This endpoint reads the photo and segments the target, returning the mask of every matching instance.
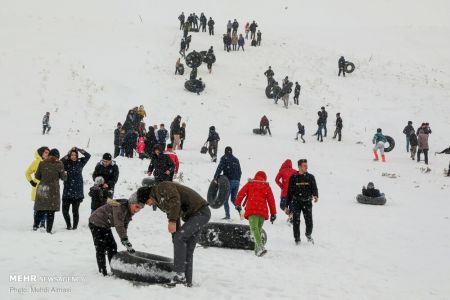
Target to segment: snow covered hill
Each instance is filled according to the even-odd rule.
[[[434,152],[449,146],[450,78],[450,4],[446,1],[408,1],[402,0],[358,1],[354,0],[210,1],[106,1],[6,0],[0,11],[0,124],[3,132],[0,141],[1,169],[0,196],[2,204],[0,211],[0,290],[2,299],[122,299],[126,298],[201,299],[450,299],[450,180],[442,175],[449,162],[448,156],[433,156]],[[57,147],[63,154],[75,145],[84,148],[94,156],[84,169],[85,195],[92,182],[91,173],[104,152],[113,152],[112,133],[118,120],[123,122],[128,109],[141,104],[147,108],[147,125],[169,123],[179,113],[187,124],[186,149],[178,153],[186,184],[205,195],[216,165],[199,152],[207,136],[209,126],[215,125],[221,136],[219,154],[229,144],[241,162],[244,178],[253,177],[258,170],[266,171],[276,196],[280,193],[273,180],[284,159],[308,158],[311,172],[318,181],[320,200],[314,207],[314,245],[294,246],[291,227],[287,226],[281,211],[275,224],[266,223],[268,254],[263,258],[254,257],[253,252],[196,248],[194,272],[195,287],[170,289],[154,286],[135,286],[123,280],[98,275],[92,238],[87,227],[90,199],[86,198],[81,207],[81,223],[78,232],[67,232],[60,212],[56,217],[53,236],[32,231],[32,206],[29,184],[23,175],[38,146]],[[217,58],[211,75],[203,64],[198,73],[206,84],[205,92],[198,96],[184,90],[184,81],[189,77],[173,75],[182,32],[178,30],[178,16],[181,11],[212,16],[216,23],[216,35],[211,37],[204,33],[192,33],[191,50],[206,50],[213,45]],[[147,208],[133,218],[129,231],[130,240],[138,250],[171,256],[172,246],[163,214]],[[256,20],[262,33],[262,47],[247,46],[245,52],[223,52],[222,37],[228,20],[235,18],[243,25],[247,21]],[[429,122],[433,131],[430,137],[430,173],[422,174],[423,163],[412,162],[405,150],[403,127],[411,119],[416,127],[422,122]],[[266,79],[262,73],[271,65],[279,82],[285,75],[303,85],[299,105],[285,109],[265,97]],[[20,293],[11,288],[29,287],[29,283],[10,282],[10,274],[35,274],[39,276],[79,276],[84,281],[53,284],[42,283],[37,286],[70,288],[69,292]],[[116,195],[128,197],[144,177],[149,162],[119,158],[120,176]],[[387,163],[373,163],[371,138],[378,127],[396,140],[397,146],[387,157]],[[387,194],[387,204],[381,208],[356,204],[355,196],[368,181],[372,181]],[[329,111],[328,136],[322,144],[314,140],[316,114],[322,105]],[[337,77],[337,60],[341,54],[356,64],[356,71],[344,79]],[[251,133],[264,113],[271,121],[272,137],[255,136]],[[342,143],[331,139],[334,117],[339,111],[344,121]],[[52,132],[47,136],[41,136],[41,118],[46,111],[51,112]],[[300,120],[306,127],[306,144],[295,142],[296,125]],[[214,210],[212,220],[223,218],[223,210]],[[385,177],[383,173],[396,174],[396,178]],[[233,222],[241,222],[235,212]]]

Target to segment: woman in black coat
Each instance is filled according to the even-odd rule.
[[[64,165],[64,168],[67,173],[67,179],[64,183],[62,202],[62,211],[68,230],[76,229],[79,221],[79,207],[84,198],[82,170],[89,160],[91,155],[84,150],[73,147],[68,154],[61,159]],[[71,219],[69,213],[70,204],[72,205],[73,223],[73,227],[71,224]],[[85,157],[78,158],[80,152]]]
[[[150,157],[151,157],[153,151],[153,147],[158,143],[157,140],[155,133],[155,129],[153,126],[149,126],[148,131],[145,137],[145,152],[149,158]]]

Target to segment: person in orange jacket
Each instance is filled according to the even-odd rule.
[[[174,152],[172,144],[168,144],[165,152],[163,153],[169,156],[175,165],[175,170],[174,177],[178,174],[179,166],[179,160],[177,154]]]
[[[256,256],[262,256],[267,252],[262,242],[261,234],[264,221],[269,219],[269,210],[270,212],[270,220],[273,224],[276,218],[276,206],[272,190],[268,183],[266,174],[262,171],[258,171],[253,179],[249,179],[247,183],[242,187],[237,196],[235,204],[237,210],[241,213],[242,209],[241,205],[243,205],[245,209],[244,217],[249,220],[251,232],[255,242],[255,252]]]
[[[286,206],[286,205],[288,190],[289,180],[293,174],[297,172],[292,166],[292,161],[288,158],[282,165],[275,179],[276,184],[280,187],[281,191],[280,203],[280,207],[283,212]],[[288,219],[288,221],[292,221],[291,215]]]

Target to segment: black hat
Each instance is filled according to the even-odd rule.
[[[215,126],[210,126],[209,129],[211,131],[215,131]]]
[[[335,114],[338,116],[340,116],[340,112],[339,112]]]
[[[112,157],[110,153],[104,153],[103,158],[103,160],[110,161],[112,160]]]
[[[37,151],[38,155],[42,157],[42,156],[46,149],[47,150],[49,151],[49,148],[45,146],[40,147]]]
[[[232,154],[232,148],[229,146],[228,145],[225,149],[225,154]]]
[[[408,125],[412,125],[412,121],[408,121]]]
[[[321,109],[324,110],[325,108],[326,107],[322,106]]]
[[[59,149],[53,148],[55,149],[51,149],[49,153],[49,156],[54,156],[52,157],[60,158],[60,154],[58,150]]]
[[[152,188],[153,187],[146,186],[142,186],[144,187],[140,187],[137,191],[137,201],[140,203],[145,204],[149,198]]]
[[[379,127],[377,130],[378,133],[381,133],[382,131],[381,127],[380,129]]]
[[[119,122],[118,121],[117,126],[122,126],[121,122]]]

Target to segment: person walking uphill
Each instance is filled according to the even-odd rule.
[[[114,200],[110,200],[104,205],[94,211],[89,218],[89,227],[92,235],[96,253],[96,258],[99,272],[105,276],[107,275],[106,262],[105,255],[107,255],[110,263],[112,258],[117,252],[117,245],[111,230],[112,226],[116,228],[117,233],[121,240],[122,245],[124,245],[129,253],[134,253],[135,251],[128,239],[127,229],[129,224],[132,220],[132,216],[141,210],[145,206],[138,202],[136,197],[133,197],[128,200],[124,199]]]
[[[287,200],[285,210],[286,214],[293,213],[293,230],[295,243],[298,245],[301,241],[300,236],[300,214],[303,213],[306,226],[306,230],[305,234],[307,238],[308,242],[314,242],[311,236],[313,228],[312,205],[312,201],[318,202],[318,190],[315,178],[312,174],[308,173],[308,166],[306,158],[298,160],[299,172],[291,176],[288,187]]]
[[[409,150],[410,142],[410,138],[411,132],[415,132],[414,127],[412,125],[412,121],[408,121],[408,125],[404,127],[403,134],[405,134],[406,138],[406,151],[409,152],[410,148]]]
[[[377,151],[379,150],[382,158],[382,161],[385,162],[385,156],[384,152],[385,144],[387,141],[385,137],[382,133],[382,131],[379,127],[377,130],[377,132],[372,139],[372,143],[376,146],[374,146],[373,151],[375,157],[374,160],[378,162],[379,158]]]
[[[281,166],[281,167],[275,179],[276,184],[280,187],[281,190],[280,205],[281,210],[285,211],[284,210],[286,207],[287,197],[288,191],[289,181],[292,175],[293,175],[297,172],[292,166],[292,161],[288,158]]]
[[[341,74],[342,72],[344,78],[345,76],[345,62],[346,62],[344,57],[342,56],[341,56],[338,61],[338,65],[339,71],[338,76],[342,75]]]
[[[418,139],[418,147],[417,158],[417,162],[420,162],[421,153],[424,153],[425,159],[425,164],[429,165],[428,164],[428,154],[429,148],[428,139],[429,135],[423,130],[420,130],[419,132]]]
[[[198,193],[186,186],[172,182],[163,182],[154,186],[138,188],[137,197],[139,202],[152,206],[157,206],[159,209],[167,214],[168,224],[168,230],[172,235],[172,239],[174,247],[174,272],[176,273],[172,280],[172,284],[184,284],[191,288],[193,280],[193,256],[197,241],[200,233],[205,224],[209,222],[211,216],[211,212],[206,201]],[[182,226],[180,219],[185,223]]]
[[[82,170],[91,157],[91,155],[84,150],[73,147],[66,156],[61,159],[61,161],[67,174],[67,179],[64,183],[62,202],[62,211],[66,224],[68,230],[76,230],[79,222],[79,207],[84,198]],[[73,226],[72,225],[69,213],[69,209],[72,204]],[[79,153],[80,153],[85,157],[79,158]]]
[[[43,131],[42,134],[44,135],[46,133],[48,134],[51,129],[50,122],[50,114],[51,113],[47,112],[46,113],[43,117],[42,123],[43,127]]]
[[[216,162],[217,159],[218,143],[220,141],[220,137],[218,133],[216,132],[215,127],[216,126],[210,126],[209,131],[208,137],[206,143],[209,143],[208,148],[208,153],[210,154],[212,163],[213,162]]]
[[[34,177],[33,179],[32,175],[35,175],[39,165],[42,161],[47,159],[50,149],[45,146],[38,148],[34,155],[36,157],[35,158],[32,162],[27,169],[25,173],[26,180],[31,184],[32,188],[31,195],[31,200],[34,202],[36,198],[36,193],[37,187],[39,184],[39,180]],[[40,222],[40,227],[44,227],[45,225],[45,221],[43,218]],[[34,211],[34,217],[36,215],[36,211]]]
[[[33,228],[36,231],[44,215],[46,215],[46,229],[47,233],[52,233],[55,211],[60,211],[60,189],[59,180],[65,181],[67,177],[63,164],[59,159],[59,151],[56,149],[51,149],[49,153],[48,158],[40,163],[35,174],[36,179],[40,180],[40,182],[36,192],[36,198],[34,208],[36,212]]]
[[[240,204],[243,204],[245,208],[245,212],[244,217],[249,220],[250,227],[253,238],[255,242],[255,247],[254,251],[256,256],[262,256],[267,252],[262,242],[262,238],[261,234],[264,221],[269,219],[269,209],[270,211],[270,221],[273,223],[276,219],[276,206],[273,194],[264,171],[258,171],[253,179],[249,179],[247,184],[245,184],[239,192],[236,201],[236,208],[240,213],[242,209]]]
[[[113,197],[115,184],[117,183],[119,176],[119,169],[115,161],[113,161],[110,153],[105,153],[102,160],[97,164],[92,175],[93,180],[95,181],[96,177],[102,177],[104,180],[104,188],[108,190]]]
[[[181,139],[180,134],[181,136],[181,116],[178,115],[174,120],[171,125],[170,128],[170,135],[173,140],[172,145],[173,143],[173,149],[175,150],[179,149],[181,143]]]
[[[239,160],[233,155],[232,149],[229,145],[225,149],[225,154],[221,157],[220,162],[218,166],[214,175],[214,180],[217,182],[219,176],[223,173],[223,176],[227,177],[230,183],[230,193],[229,198],[234,206],[237,194],[239,190],[239,186],[242,173]],[[227,220],[231,219],[230,218],[230,211],[229,207],[228,198],[224,203],[225,217],[222,219]]]
[[[334,140],[338,135],[338,141],[341,141],[342,135],[343,121],[340,115],[340,113],[337,113],[336,116],[336,127],[333,138]]]

